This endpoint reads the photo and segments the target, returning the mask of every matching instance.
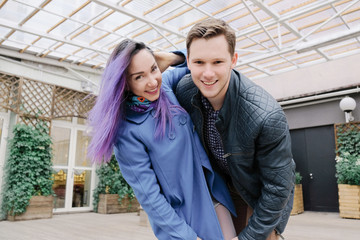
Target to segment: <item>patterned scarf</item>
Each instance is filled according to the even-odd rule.
[[[143,97],[133,95],[133,96],[128,97],[126,104],[130,109],[136,112],[144,112],[148,110],[149,108],[153,108],[156,104],[157,100],[152,102]]]

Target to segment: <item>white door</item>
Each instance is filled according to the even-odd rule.
[[[7,142],[9,126],[9,119],[10,113],[4,112],[0,112],[0,194],[2,191],[2,189],[1,189],[3,185],[2,182],[3,178],[5,161],[6,155]],[[1,204],[1,197],[0,199],[0,206]]]
[[[86,156],[87,148],[90,138],[85,134],[86,126],[82,124],[77,118],[73,118],[72,121],[52,121],[51,135],[53,140],[53,155],[54,183],[53,188],[56,195],[54,206],[54,212],[88,211],[93,210],[92,201],[92,194],[95,183],[95,167],[93,167],[90,161]]]

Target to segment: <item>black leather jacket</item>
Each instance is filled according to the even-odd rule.
[[[216,126],[221,136],[224,148],[225,156],[228,162],[232,183],[242,197],[254,210],[246,228],[238,235],[239,239],[256,240],[266,239],[274,228],[279,234],[284,231],[292,208],[295,177],[295,164],[292,158],[291,147],[291,141],[287,122],[284,112],[274,98],[263,89],[255,84],[237,71],[233,69],[230,82],[223,105],[219,113]],[[189,113],[199,134],[205,147],[203,133],[203,117],[200,93],[192,80],[191,75],[186,75],[178,84],[176,94],[180,103]]]

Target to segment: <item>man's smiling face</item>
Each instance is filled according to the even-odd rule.
[[[229,51],[228,44],[224,35],[221,35],[207,39],[202,38],[194,39],[189,47],[188,66],[191,72],[192,78],[195,84],[199,89],[203,96],[207,98],[215,110],[219,110],[222,106],[229,83],[231,74],[231,70],[235,67],[237,60],[237,52],[232,57]]]

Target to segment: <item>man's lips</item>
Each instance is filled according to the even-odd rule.
[[[214,80],[216,81],[200,81],[207,86],[210,86],[215,84],[218,80]]]

